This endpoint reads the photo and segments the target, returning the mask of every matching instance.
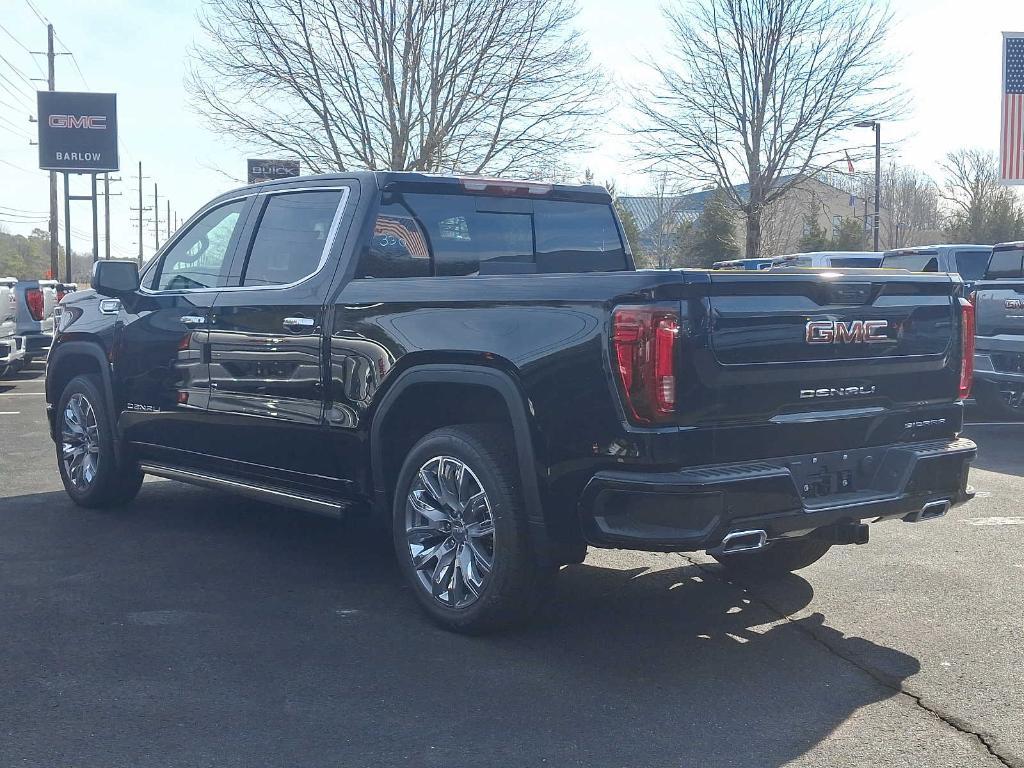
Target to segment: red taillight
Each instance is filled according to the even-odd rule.
[[[43,320],[44,314],[44,298],[42,290],[38,288],[27,288],[25,294],[26,302],[31,316],[34,320],[39,321]]]
[[[962,326],[961,351],[962,352],[959,388],[959,399],[965,399],[970,396],[973,382],[975,341],[975,307],[970,301],[960,298]]]
[[[614,309],[612,321],[612,340],[616,366],[626,405],[632,420],[646,424],[664,422],[676,410],[676,382],[675,371],[676,345],[679,332],[679,317],[676,311],[657,306],[621,306]]]

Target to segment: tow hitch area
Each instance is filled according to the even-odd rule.
[[[922,522],[939,518],[945,515],[952,503],[947,499],[934,501],[929,502],[923,506],[921,510],[909,514],[903,517],[903,521],[913,523],[918,522]]]
[[[869,540],[869,528],[868,524],[857,522],[847,522],[828,526],[818,529],[814,533],[815,538],[822,539],[833,545],[858,545],[867,544]]]

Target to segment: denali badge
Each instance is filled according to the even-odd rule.
[[[847,397],[871,395],[875,393],[876,389],[874,385],[858,386],[831,388],[809,389],[800,390],[800,399],[835,398],[843,398]]]
[[[1017,310],[1024,309],[1024,299],[1018,299],[1013,298],[1005,300],[1004,305],[1006,309],[1013,309]]]
[[[888,327],[888,320],[855,320],[847,322],[842,321],[820,320],[807,322],[805,330],[805,339],[808,344],[835,344],[884,342],[889,340],[884,332]]]

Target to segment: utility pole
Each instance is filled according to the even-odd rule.
[[[160,245],[159,238],[159,216],[158,193],[158,184],[154,181],[154,196],[153,200],[154,226],[154,237],[155,249],[159,249]]]
[[[140,267],[143,263],[144,255],[143,243],[144,241],[144,213],[148,212],[152,209],[144,206],[143,199],[143,182],[147,177],[143,176],[142,171],[142,162],[138,162],[137,190],[138,208],[129,207],[130,212],[138,214],[137,224],[138,228],[138,253],[137,257]]]
[[[110,202],[109,173],[104,172],[104,212],[105,234],[105,259],[110,260]]]
[[[172,233],[171,226],[171,204],[169,198],[166,201],[166,233],[165,242],[170,239]]]

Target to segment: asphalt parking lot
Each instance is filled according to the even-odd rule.
[[[535,627],[499,637],[467,638],[444,633],[422,618],[399,578],[387,545],[368,530],[166,481],[149,480],[130,509],[100,514],[75,508],[61,490],[45,425],[41,366],[0,382],[0,766],[680,766],[1024,766],[1024,510],[1024,425],[984,424],[967,429],[981,450],[972,478],[980,497],[939,521],[915,525],[888,523],[874,527],[868,546],[837,548],[816,565],[767,589],[735,584],[707,557],[592,550],[585,564],[564,569],[555,596]]]

